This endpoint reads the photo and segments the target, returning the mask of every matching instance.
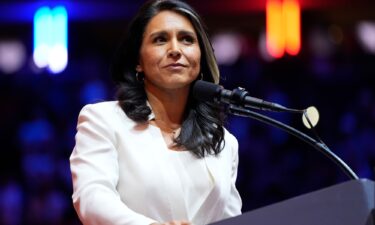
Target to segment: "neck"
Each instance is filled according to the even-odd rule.
[[[164,92],[157,91],[151,90],[146,89],[146,93],[154,114],[155,116],[155,120],[162,121],[163,124],[171,129],[178,129],[181,125],[184,118],[184,114],[188,98],[189,93],[189,89],[176,91]]]

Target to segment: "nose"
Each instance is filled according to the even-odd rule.
[[[178,50],[171,50],[168,52],[168,56],[172,57],[173,58],[177,58],[181,56],[181,52]]]
[[[170,47],[168,51],[168,56],[173,58],[177,58],[181,56],[181,51],[179,47],[178,41],[176,40],[171,40]]]

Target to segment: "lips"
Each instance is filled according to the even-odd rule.
[[[171,68],[177,68],[188,67],[186,65],[179,63],[172,63],[167,65],[164,67]]]

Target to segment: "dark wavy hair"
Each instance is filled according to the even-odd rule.
[[[152,111],[147,104],[147,98],[143,83],[137,80],[135,68],[139,62],[139,53],[142,42],[144,31],[147,25],[152,18],[161,11],[168,10],[175,12],[187,18],[192,24],[197,34],[198,38],[199,46],[201,50],[201,60],[200,64],[203,77],[202,79],[217,84],[220,76],[216,60],[214,55],[212,46],[205,28],[200,17],[191,6],[184,2],[176,0],[151,0],[144,4],[130,23],[124,39],[115,55],[111,69],[112,78],[118,86],[117,98],[121,107],[128,117],[139,123],[145,123]],[[184,119],[179,136],[174,141],[177,146],[183,146],[200,158],[209,155],[218,155],[224,146],[224,116],[220,107],[214,103],[208,102],[204,102],[194,99],[190,91]]]

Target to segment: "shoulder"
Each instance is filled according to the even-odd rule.
[[[239,146],[237,138],[231,133],[228,130],[224,129],[225,131],[225,145],[228,145],[229,150],[231,157],[232,162],[234,160],[235,162],[238,158],[239,152]]]
[[[238,148],[239,150],[237,138],[229,131],[225,128],[224,129],[224,141],[222,142],[223,148],[220,154],[221,156],[229,160],[233,160],[238,154]]]
[[[89,104],[85,105],[82,109],[82,111],[88,110],[89,111],[103,112],[104,111],[106,112],[111,111],[115,109],[120,108],[118,104],[118,101],[103,101],[105,102],[101,102]]]
[[[101,102],[90,104],[85,105],[81,110],[80,114],[88,112],[89,113],[100,115],[103,114],[109,115],[107,114],[117,114],[126,116],[119,104],[118,101],[103,101],[105,102]]]
[[[233,147],[236,151],[238,148],[238,141],[236,137],[229,131],[225,128],[224,129],[224,135],[225,145],[230,145],[227,147],[229,147],[233,149]]]
[[[104,120],[109,121],[115,121],[119,119],[126,121],[127,120],[131,121],[126,115],[120,106],[118,102],[119,101],[103,101],[105,102],[101,102],[92,104],[88,104],[84,106],[81,110],[79,114],[79,119],[82,119],[82,117],[93,118],[100,121]]]

